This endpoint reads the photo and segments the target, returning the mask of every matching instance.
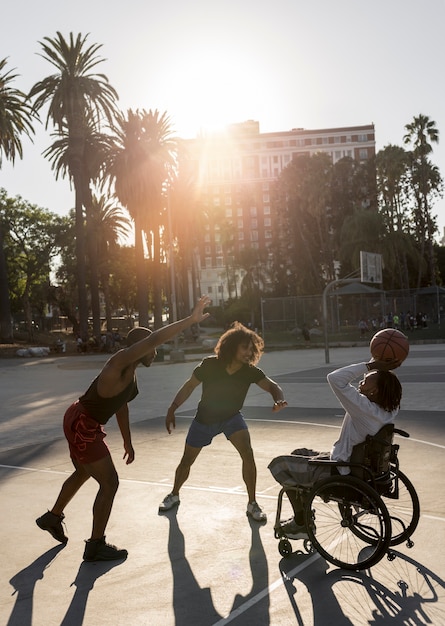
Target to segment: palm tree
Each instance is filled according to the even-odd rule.
[[[31,138],[34,131],[31,120],[36,117],[26,99],[26,95],[21,91],[10,86],[17,76],[11,71],[5,71],[7,59],[0,60],[0,170],[3,156],[14,164],[16,156],[22,158],[23,154],[21,135],[24,134]],[[0,199],[0,342],[8,343],[12,342],[12,336],[11,313],[6,262],[4,251],[4,225],[3,221],[4,199],[4,193]]]
[[[160,230],[161,214],[165,207],[165,188],[175,163],[176,141],[172,136],[170,121],[166,113],[161,114],[157,111],[135,110],[128,109],[127,116],[121,113],[117,118],[115,148],[107,167],[107,173],[115,189],[116,196],[129,213],[134,222],[139,324],[144,326],[148,325],[148,278],[144,250],[144,243],[151,259],[154,299],[154,323],[156,328],[162,325],[162,315],[160,277]]]
[[[420,243],[422,255],[426,251],[429,275],[428,280],[431,285],[436,285],[436,266],[434,254],[434,236],[437,230],[437,225],[431,213],[430,199],[436,194],[441,194],[443,181],[436,166],[431,163],[429,156],[433,149],[432,144],[439,142],[439,132],[434,121],[427,116],[421,114],[413,119],[413,121],[405,126],[406,133],[404,137],[404,144],[411,144],[413,148],[410,161],[412,186],[416,200],[415,219],[418,225],[420,233]],[[418,282],[420,288],[421,274],[419,270]]]
[[[105,75],[91,72],[104,60],[96,55],[102,45],[96,44],[86,47],[87,36],[77,35],[76,39],[71,32],[68,43],[60,32],[53,39],[46,37],[40,43],[43,49],[42,57],[53,65],[57,71],[34,85],[29,94],[29,98],[35,98],[33,108],[38,112],[44,105],[49,104],[46,122],[46,129],[51,121],[59,135],[67,137],[66,160],[70,179],[75,189],[76,240],[76,249],[79,292],[79,318],[81,334],[86,338],[88,326],[88,313],[86,287],[86,275],[83,207],[88,200],[85,193],[89,183],[85,178],[86,174],[84,164],[86,145],[92,126],[97,129],[104,117],[111,125],[115,109],[117,94]]]
[[[98,254],[98,272],[105,302],[105,310],[107,330],[112,330],[111,308],[109,290],[109,281],[113,264],[112,259],[115,252],[119,245],[119,239],[128,236],[131,225],[130,221],[121,208],[103,195],[99,197],[93,195],[90,212],[89,229],[89,234],[96,243]]]

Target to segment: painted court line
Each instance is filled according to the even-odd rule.
[[[213,624],[212,626],[223,626],[229,623],[238,617],[271,593],[272,591],[285,584],[285,579],[282,577],[273,583],[243,604],[225,618]],[[321,558],[318,553],[314,553],[308,560],[292,569],[287,575],[288,579],[295,577],[299,572],[308,567],[317,559]]]

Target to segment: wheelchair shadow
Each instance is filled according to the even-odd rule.
[[[16,600],[7,624],[7,626],[31,626],[33,619],[33,606],[34,590],[36,583],[44,577],[44,572],[56,558],[61,550],[66,547],[63,543],[55,546],[40,556],[28,566],[17,573],[9,581],[14,589],[13,595],[17,594]]]
[[[445,624],[445,582],[432,571],[404,554],[393,551],[396,557],[391,563],[385,558],[372,568],[364,571],[349,571],[336,568],[329,570],[331,566],[316,553],[306,554],[297,552],[291,557],[280,560],[280,571],[291,603],[295,613],[297,624],[304,624],[303,618],[298,609],[297,597],[302,583],[311,596],[313,609],[313,622],[315,626],[330,623],[340,626],[350,626],[360,624],[374,626],[417,624]],[[310,567],[305,566],[310,558],[315,559]]]
[[[185,555],[185,539],[177,521],[177,508],[164,515],[169,521],[168,553],[170,559],[173,577],[173,605],[175,617],[175,626],[186,626],[220,622],[224,617],[218,614],[213,602],[210,588],[201,588],[198,583]],[[243,606],[249,599],[268,588],[268,572],[266,556],[260,537],[259,530],[261,525],[249,520],[252,532],[252,540],[249,555],[249,561],[252,574],[252,589],[246,596],[236,595],[229,616],[233,618],[234,614],[243,613]],[[257,608],[260,613],[257,622],[265,626],[270,623],[269,612],[269,597],[267,593]]]

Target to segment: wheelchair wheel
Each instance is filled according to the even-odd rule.
[[[352,570],[361,570],[371,567],[381,560],[389,547],[391,539],[391,520],[387,509],[382,499],[374,489],[364,482],[354,477],[342,476],[323,479],[316,484],[310,493],[305,508],[306,523],[309,536],[313,546],[326,560],[339,567]]]
[[[390,546],[398,545],[409,539],[417,527],[420,516],[420,507],[418,495],[413,485],[404,473],[398,470],[398,498],[394,498],[383,496],[383,500],[388,510],[391,520],[392,533]]]

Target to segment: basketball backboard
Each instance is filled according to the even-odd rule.
[[[381,254],[365,252],[366,251],[360,251],[361,282],[368,283],[373,283],[382,284],[382,256]]]

